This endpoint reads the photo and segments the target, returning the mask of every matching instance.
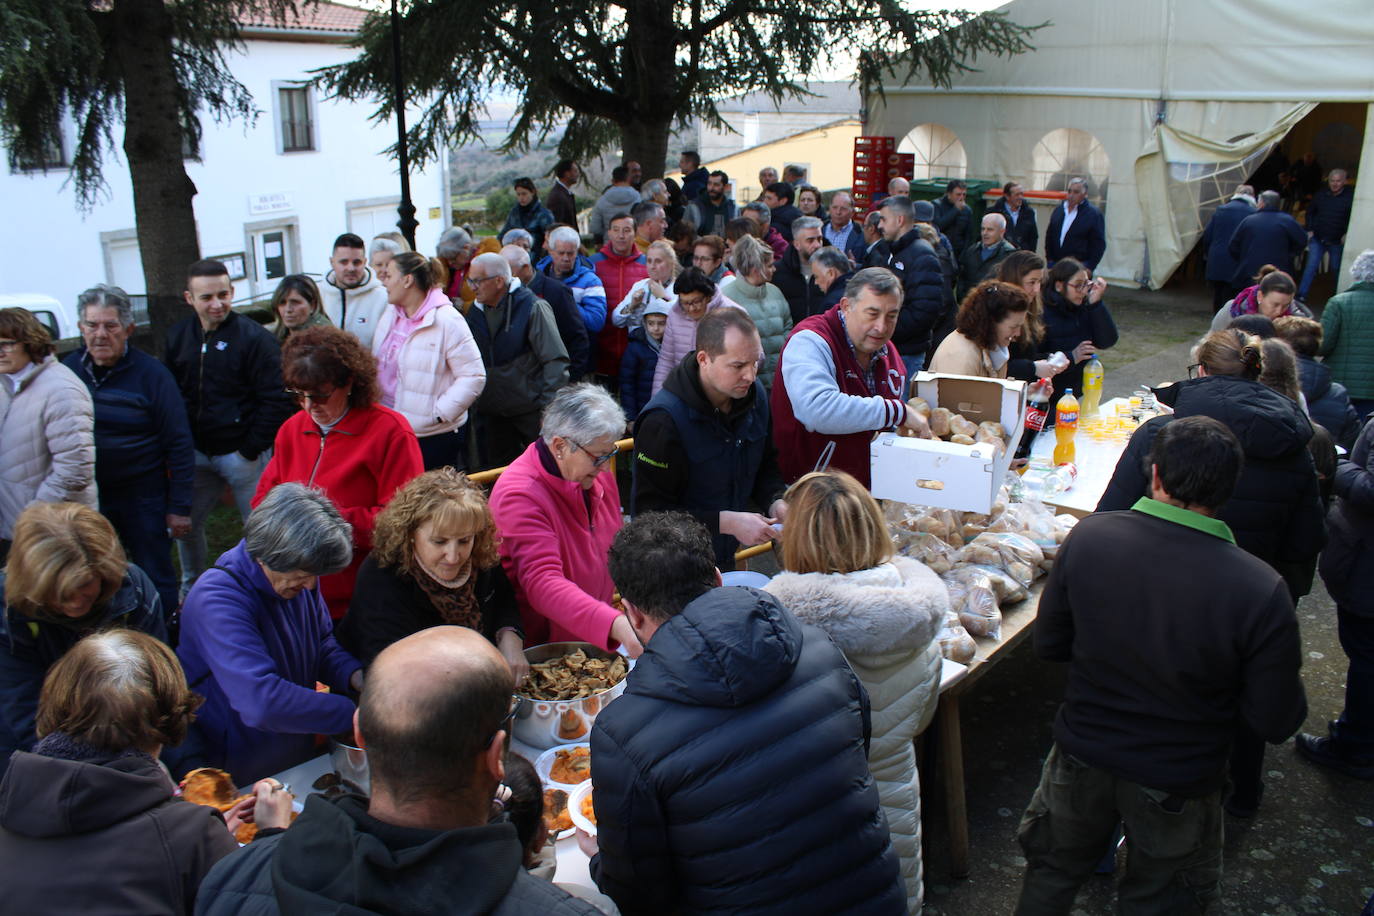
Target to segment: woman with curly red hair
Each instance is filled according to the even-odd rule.
[[[354,545],[353,560],[344,571],[321,577],[321,591],[333,618],[338,620],[347,610],[359,566],[371,547],[375,519],[395,490],[424,471],[419,445],[408,421],[397,412],[378,404],[377,368],[372,356],[353,335],[333,327],[308,327],[290,334],[282,351],[282,371],[288,393],[304,408],[284,423],[276,436],[273,456],[261,476],[252,505],[256,506],[274,486],[286,482],[299,482],[324,491],[352,527]]]
[[[935,352],[928,370],[939,373],[996,378],[1007,378],[1011,343],[1019,337],[1027,321],[1031,300],[1021,287],[1003,281],[988,280],[981,283],[966,296],[957,314],[955,332],[948,335]]]
[[[500,562],[499,536],[483,491],[452,467],[425,472],[401,488],[377,518],[373,551],[359,570],[352,606],[337,630],[338,641],[366,665],[391,644],[417,631],[438,625],[458,625],[477,630],[497,646],[513,670],[518,684],[529,670],[523,653],[524,637],[515,594]]]

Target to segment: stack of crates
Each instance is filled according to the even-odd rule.
[[[895,137],[861,136],[854,140],[852,187],[851,194],[856,211],[862,213],[869,209],[875,196],[884,194],[889,181],[895,177],[911,178],[914,172],[914,154],[897,153]]]

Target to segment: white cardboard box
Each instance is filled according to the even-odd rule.
[[[969,447],[944,441],[901,437],[894,433],[880,433],[871,443],[871,490],[874,497],[953,510],[989,513],[1023,432],[1026,401],[1026,382],[921,372],[916,375],[913,385],[916,396],[922,397],[933,407],[944,407],[976,423],[988,420],[1000,422],[1011,435],[1006,452],[998,458],[992,445],[981,442]]]

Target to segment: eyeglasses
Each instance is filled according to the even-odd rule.
[[[1201,367],[1201,363],[1194,363],[1187,366],[1189,379],[1195,379],[1199,377],[1199,370]]]
[[[1069,283],[1068,287],[1081,291],[1090,288],[1093,284],[1093,280],[1089,279],[1075,283]]]
[[[468,282],[475,287],[479,284],[492,279],[504,279],[499,275],[494,274],[494,275],[479,277],[473,277],[469,275]]]
[[[0,354],[4,354],[9,352],[21,345],[19,341],[9,340],[0,340]]]
[[[593,461],[594,467],[601,467],[614,458],[615,458],[619,450],[615,449],[603,455],[597,455],[592,452],[573,440],[569,439],[568,442],[576,449],[585,452]]]
[[[483,747],[488,747],[494,742],[501,731],[506,730],[518,712],[520,705],[520,699],[513,696],[508,714],[501,721],[493,732],[484,743]]]
[[[315,393],[307,392],[291,388],[284,389],[288,396],[297,401],[308,401],[316,403],[323,403],[328,401],[335,394],[338,389],[333,389],[326,393]]]
[[[96,322],[82,320],[79,325],[84,329],[92,332],[102,330],[108,333],[115,333],[123,327],[118,321]]]

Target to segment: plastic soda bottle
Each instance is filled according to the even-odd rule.
[[[1079,412],[1084,419],[1096,419],[1099,414],[1100,401],[1105,372],[1102,363],[1095,355],[1088,360],[1083,373],[1083,396]]]
[[[1030,455],[1036,438],[1046,425],[1050,397],[1052,393],[1052,384],[1049,379],[1038,379],[1029,389],[1026,415],[1023,434],[1014,457],[1018,459],[1025,459]]]
[[[1067,389],[1056,405],[1055,431],[1056,443],[1053,455],[1054,464],[1059,465],[1073,463],[1076,457],[1074,441],[1078,425],[1080,406],[1071,389]]]

